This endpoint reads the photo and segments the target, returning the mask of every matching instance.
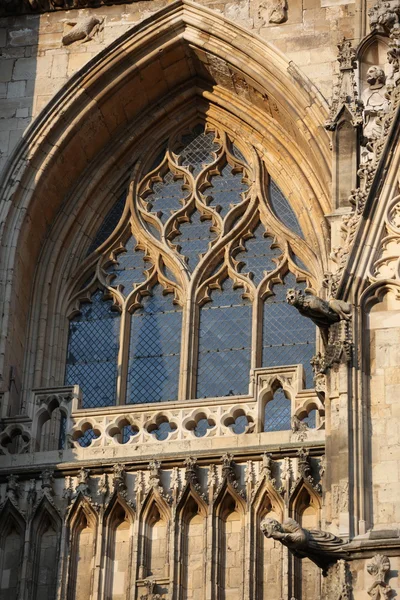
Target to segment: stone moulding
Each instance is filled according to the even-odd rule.
[[[42,14],[47,12],[76,10],[84,8],[96,8],[104,6],[130,4],[138,0],[49,0],[4,0],[0,8],[0,16],[27,14]]]

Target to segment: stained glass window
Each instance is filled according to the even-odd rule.
[[[240,149],[226,132],[197,123],[191,130],[175,131],[159,146],[158,156],[142,157],[143,171],[136,169],[129,204],[124,193],[109,211],[88,249],[88,254],[103,244],[103,254],[79,277],[86,282],[79,314],[76,314],[76,289],[70,326],[65,382],[69,385],[79,384],[83,393],[83,408],[91,408],[121,404],[136,404],[249,394],[250,369],[256,366],[275,367],[303,363],[307,373],[307,384],[311,386],[312,376],[309,361],[315,352],[315,326],[285,302],[289,287],[304,287],[288,269],[307,274],[306,253],[301,251],[307,244],[293,208],[278,186],[265,171],[263,180],[269,180],[268,190],[254,180],[262,167],[262,160],[255,168],[250,159],[258,149],[246,148],[246,139],[240,139]],[[270,430],[290,427],[290,404],[279,389],[266,409],[266,427]],[[201,437],[217,424],[202,416],[193,430],[196,437]],[[249,421],[244,413],[230,426],[234,433],[241,434],[248,430]],[[138,431],[125,423],[117,435],[120,443],[127,443]],[[155,437],[163,441],[173,429],[174,424],[162,423],[152,430]],[[78,443],[89,445],[94,437],[88,431]],[[252,334],[262,329],[262,348]],[[296,254],[288,230],[297,236]],[[285,228],[278,228],[271,212],[281,221]],[[88,288],[98,285],[88,301]],[[316,422],[311,414],[308,423]]]
[[[280,387],[275,393],[273,399],[268,402],[265,407],[264,431],[278,431],[291,429],[291,404],[289,399],[287,399],[282,389]]]
[[[273,295],[268,297],[264,303],[263,328],[263,342],[262,365],[267,367],[303,364],[306,374],[306,385],[312,386],[312,372],[310,361],[315,353],[315,326],[311,320],[302,316],[286,302],[286,293],[289,288],[297,287],[304,290],[305,284],[297,284],[294,276],[290,273],[284,278],[284,283],[273,286]]]
[[[117,361],[119,346],[120,320],[119,312],[115,310],[111,300],[104,300],[104,294],[101,290],[92,295],[91,301],[82,304],[80,313],[71,320],[70,327],[65,382],[67,386],[77,384],[83,389],[83,407],[88,408],[96,406],[109,406],[115,404],[115,398],[117,375]]]
[[[270,203],[274,212],[284,225],[302,238],[303,234],[295,214],[287,199],[274,181],[270,178],[269,191],[269,195]]]
[[[127,385],[127,403],[157,402],[177,399],[179,377],[182,311],[180,307],[173,304],[171,295],[163,295],[163,288],[159,285],[153,289],[152,294],[143,300],[143,307],[135,311],[132,316]]]
[[[197,382],[197,398],[248,394],[251,346],[251,305],[249,301],[243,299],[243,290],[235,289],[232,282],[229,278],[223,284],[223,289],[214,291],[211,302],[202,307],[200,314],[199,341],[199,352]]]

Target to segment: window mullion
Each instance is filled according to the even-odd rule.
[[[199,312],[192,298],[192,286],[189,286],[187,298],[185,304],[182,326],[182,341],[181,364],[181,373],[179,389],[179,400],[195,398],[196,377],[195,377],[197,361],[198,329],[198,324]]]
[[[126,404],[127,400],[126,396],[129,353],[130,339],[131,315],[127,309],[125,303],[122,310],[120,332],[120,343],[118,357],[118,366],[117,389],[116,404],[119,405]]]

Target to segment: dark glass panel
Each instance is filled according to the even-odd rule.
[[[251,346],[251,304],[242,298],[243,290],[239,289],[233,289],[233,282],[229,279],[224,282],[222,291],[216,290],[212,292],[212,301],[201,308],[200,315],[199,350],[197,384],[197,397],[213,397],[233,395],[242,395],[248,393]]]
[[[103,291],[98,291],[93,295],[90,303],[81,304],[81,313],[70,320],[70,329],[65,380],[66,385],[79,385],[83,392],[83,407],[85,408],[114,405],[117,375],[117,361],[119,346],[120,314],[113,309],[111,300],[103,300]]]
[[[177,399],[179,374],[181,343],[182,312],[180,307],[173,304],[172,295],[163,295],[161,286],[157,285],[153,290],[152,296],[143,299],[143,306],[132,314],[127,390],[127,403],[157,402]]]

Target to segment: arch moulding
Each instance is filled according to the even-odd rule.
[[[306,232],[318,230],[313,250],[320,258],[321,274],[328,263],[328,228],[323,215],[330,212],[330,161],[329,138],[323,126],[328,113],[326,102],[305,76],[278,51],[255,35],[207,9],[191,2],[179,0],[131,29],[95,57],[60,90],[29,127],[6,167],[1,184],[0,234],[3,251],[0,261],[0,284],[4,304],[0,343],[0,372],[6,373],[11,364],[22,372],[29,315],[28,306],[33,306],[28,337],[46,339],[46,334],[36,329],[51,305],[51,294],[62,277],[65,282],[76,267],[89,232],[95,230],[110,205],[110,198],[116,198],[134,163],[143,153],[144,144],[162,142],[160,136],[194,113],[205,115],[213,122],[223,122],[227,130],[238,133],[245,130],[250,141],[263,157],[272,176],[278,178]],[[30,342],[25,367],[32,376],[25,386],[48,384],[45,378],[33,379],[38,370],[28,355],[38,352]],[[7,412],[14,415],[19,409],[17,398]],[[43,297],[43,291],[51,282],[50,293]],[[56,313],[62,303],[61,299],[51,310]],[[39,305],[40,319],[34,318]]]

